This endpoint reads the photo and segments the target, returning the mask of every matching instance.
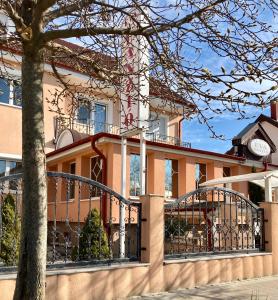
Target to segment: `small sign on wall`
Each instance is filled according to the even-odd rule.
[[[267,142],[261,139],[253,139],[248,142],[248,148],[251,153],[257,156],[261,156],[262,157],[267,156],[271,153],[271,149]]]

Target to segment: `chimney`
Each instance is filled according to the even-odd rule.
[[[273,120],[278,121],[278,99],[274,100],[272,100],[270,104],[271,116],[271,117]]]

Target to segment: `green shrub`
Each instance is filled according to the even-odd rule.
[[[97,209],[92,209],[89,213],[87,217],[84,225],[81,232],[79,241],[79,259],[78,256],[78,247],[75,246],[72,253],[72,259],[76,261],[77,260],[99,259],[104,259],[109,258],[110,254],[107,236],[104,228],[103,223],[100,219],[99,213]]]
[[[9,266],[17,264],[19,255],[20,235],[20,229],[21,225],[19,216],[16,212],[15,201],[12,195],[8,194],[4,199],[2,203],[1,218],[2,216],[2,235],[0,239],[0,258],[5,264]]]
[[[187,232],[192,230],[192,225],[188,224],[187,220],[182,218],[178,219],[178,217],[174,217],[174,218],[169,217],[165,219],[165,238],[171,238],[175,236],[181,236],[186,234]]]

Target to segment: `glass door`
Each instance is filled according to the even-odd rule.
[[[105,128],[106,126],[106,114],[107,116],[106,109],[106,105],[101,104],[97,103],[95,105],[95,119],[94,117],[95,125],[95,134],[101,132],[106,132]]]
[[[81,104],[78,109],[77,115],[77,119],[78,123],[89,125],[90,123],[90,111],[89,104]]]

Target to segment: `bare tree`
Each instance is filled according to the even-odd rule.
[[[275,16],[278,7],[276,0],[191,0],[152,1],[148,0],[66,0],[0,0],[0,10],[13,21],[14,27],[12,31],[3,21],[1,25],[1,46],[3,50],[12,52],[16,49],[22,56],[21,68],[22,78],[23,171],[24,181],[22,239],[17,281],[14,299],[44,299],[45,289],[47,215],[46,178],[42,81],[45,63],[51,64],[60,86],[49,101],[56,111],[63,113],[59,103],[61,99],[70,97],[72,101],[72,112],[80,98],[75,95],[83,94],[82,87],[74,84],[65,76],[58,73],[57,66],[63,61],[71,64],[78,71],[88,74],[93,79],[87,83],[86,92],[94,94],[99,88],[104,90],[112,85],[115,91],[111,98],[118,97],[121,79],[127,75],[122,65],[121,50],[121,39],[126,36],[143,37],[147,42],[150,55],[150,63],[145,71],[150,72],[152,83],[162,94],[167,90],[170,95],[165,98],[179,97],[196,106],[197,117],[208,126],[214,135],[216,134],[209,122],[211,112],[217,115],[226,111],[238,113],[240,118],[245,118],[247,106],[264,107],[276,96],[277,82],[277,65],[275,61],[277,42],[277,24],[275,28]],[[72,49],[63,39],[73,38],[82,46]],[[140,23],[133,13],[134,8],[144,16],[145,22]],[[134,24],[130,26],[123,21],[129,17]],[[4,55],[1,63],[5,63]],[[166,87],[171,87],[172,92]]]

